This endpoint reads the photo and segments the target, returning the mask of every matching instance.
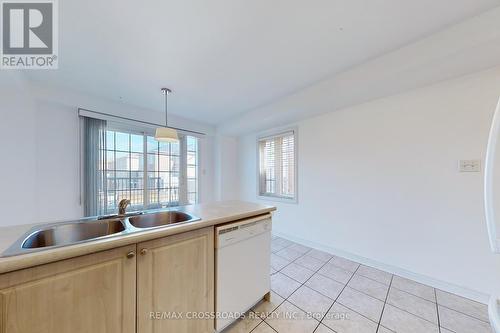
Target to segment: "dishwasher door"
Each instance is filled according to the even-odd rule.
[[[253,218],[215,228],[216,230],[216,312],[215,329],[219,332],[236,320],[254,305],[260,301],[270,290],[270,264],[271,242],[271,218],[269,214],[261,217]]]

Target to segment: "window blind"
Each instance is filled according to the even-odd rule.
[[[294,200],[296,191],[295,148],[295,135],[294,131],[288,131],[283,133],[269,137],[259,139],[259,166],[260,170],[259,189],[260,196],[269,196],[280,197]]]

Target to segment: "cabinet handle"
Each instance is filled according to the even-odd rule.
[[[146,255],[148,251],[146,248],[142,248],[144,249],[141,249],[140,254],[142,255]]]
[[[131,259],[135,257],[135,253],[136,252],[132,251],[128,253],[127,253],[126,257],[129,259]]]

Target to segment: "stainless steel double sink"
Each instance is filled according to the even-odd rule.
[[[87,219],[76,221],[36,226],[17,241],[0,256],[4,257],[18,255],[58,247],[70,245],[111,237],[115,237],[145,230],[172,226],[196,221],[200,219],[192,215],[179,211],[162,211],[160,212],[148,213],[144,214],[132,213],[123,216],[119,216],[101,219]]]

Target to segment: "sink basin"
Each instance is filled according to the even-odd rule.
[[[137,228],[150,228],[164,226],[179,223],[193,222],[194,221],[199,220],[199,218],[193,216],[183,212],[175,211],[166,211],[168,212],[163,212],[132,217],[128,218],[131,225]]]
[[[58,246],[72,244],[83,241],[90,240],[118,233],[125,230],[124,224],[119,220],[105,220],[80,223],[71,223],[58,225],[43,229],[38,230],[30,234],[22,243],[22,248],[29,249],[40,248],[52,246]]]
[[[25,235],[20,238],[6,250],[0,254],[0,257],[7,257],[46,250],[51,248],[72,245],[84,242],[88,242],[108,237],[125,235],[157,227],[163,227],[200,220],[199,218],[183,212],[177,211],[162,211],[148,213],[138,212],[134,212],[123,215],[118,215],[118,218],[110,215],[99,217],[90,217],[75,221],[42,225],[37,226],[28,231]]]

